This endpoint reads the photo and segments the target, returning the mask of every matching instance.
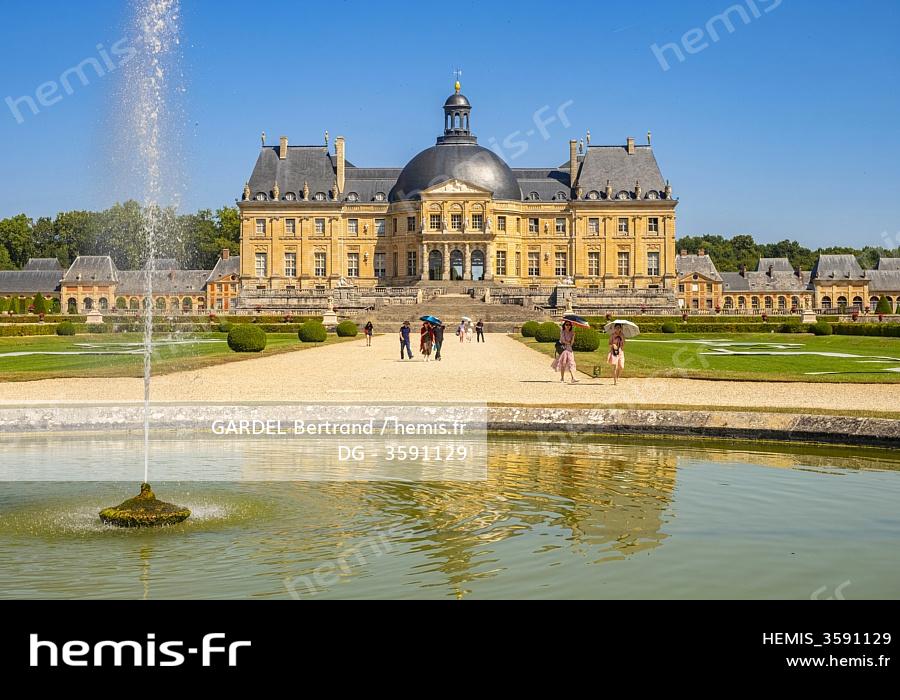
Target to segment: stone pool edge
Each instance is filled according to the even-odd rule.
[[[714,410],[678,410],[630,408],[540,407],[489,405],[487,409],[487,428],[493,431],[508,431],[610,435],[614,434],[703,438],[725,438],[880,447],[900,447],[900,420],[884,418]],[[138,405],[0,407],[0,434],[45,434],[49,433],[130,431],[143,429],[143,408]],[[155,405],[150,409],[153,430],[188,430],[209,429],[214,420],[249,419],[293,421],[298,404],[228,405],[169,405]],[[470,411],[483,419],[485,407],[455,405],[454,413]]]

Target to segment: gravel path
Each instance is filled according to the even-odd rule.
[[[664,378],[630,379],[626,377],[615,387],[608,376],[598,380],[578,373],[579,384],[561,384],[558,375],[550,369],[550,359],[503,335],[488,334],[486,344],[460,343],[454,335],[448,334],[442,362],[424,362],[417,353],[414,360],[400,361],[397,338],[393,334],[374,337],[372,348],[362,340],[166,375],[153,378],[152,400],[162,402],[286,402],[400,400],[548,404],[675,404],[679,405],[900,411],[900,391],[896,385],[761,383]],[[58,379],[0,384],[0,406],[36,403],[118,403],[142,401],[144,383],[138,378],[110,378],[102,379]]]

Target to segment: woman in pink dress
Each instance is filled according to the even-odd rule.
[[[624,368],[625,362],[624,348],[625,340],[621,324],[616,324],[609,340],[609,352],[607,360],[608,364],[613,365],[613,374],[614,384],[617,384],[617,380]]]
[[[565,374],[567,370],[570,374],[572,383],[577,383],[574,373],[576,366],[573,350],[574,334],[573,324],[568,321],[564,321],[561,331],[559,343],[562,347],[562,352],[559,354],[551,365],[552,369],[560,371],[561,382],[565,382]]]

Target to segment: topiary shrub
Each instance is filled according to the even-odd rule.
[[[227,321],[223,321],[218,324],[218,331],[222,333],[230,333],[234,326],[233,324]]]
[[[794,323],[783,323],[777,329],[779,333],[801,333],[805,332],[805,328],[802,324]]]
[[[824,321],[819,321],[810,325],[810,330],[814,335],[819,336],[827,336],[832,335],[833,331],[832,325]]]
[[[9,300],[5,297],[0,297],[0,314],[5,313],[7,309],[8,301]]]
[[[34,295],[32,304],[35,314],[46,314],[47,310],[47,303],[45,299],[42,294],[39,292]]]
[[[539,324],[534,336],[537,341],[543,343],[555,342],[559,340],[561,330],[559,325],[554,322],[547,322]]]
[[[540,324],[536,321],[531,320],[524,323],[521,328],[521,335],[527,338],[531,338],[535,337],[535,336]]]
[[[582,352],[594,352],[600,347],[601,341],[601,335],[595,330],[591,328],[586,328],[576,327],[572,350]]]
[[[336,334],[340,337],[355,337],[358,333],[358,327],[354,322],[347,320],[338,324],[336,328]]]
[[[102,334],[110,332],[110,326],[106,323],[96,323],[92,324],[87,324],[87,332],[95,334]]]
[[[892,314],[892,305],[887,299],[885,295],[881,295],[875,309],[875,314]]]
[[[65,321],[60,323],[56,327],[56,334],[59,336],[73,336],[77,333],[74,324],[69,321]]]
[[[260,352],[265,349],[267,343],[267,339],[265,331],[258,327],[250,324],[239,324],[233,326],[228,333],[227,342],[230,349],[235,352]]]
[[[314,342],[318,343],[325,342],[327,338],[327,331],[322,323],[317,321],[308,321],[299,328],[298,336],[301,341],[307,343]]]
[[[673,334],[677,332],[677,327],[674,323],[670,322],[666,322],[662,324],[661,329],[662,333]]]

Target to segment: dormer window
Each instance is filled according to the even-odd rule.
[[[616,197],[619,200],[627,200],[631,198],[631,196],[629,192],[623,190],[618,193]]]
[[[325,201],[326,199],[326,194],[323,192],[316,192],[315,196],[314,194],[314,199],[317,201]]]
[[[565,200],[567,199],[566,194],[562,191],[558,191],[556,194],[556,200]]]
[[[593,191],[588,192],[587,197],[588,200],[599,200],[601,194],[597,191],[591,190]]]
[[[383,192],[377,192],[374,197],[375,202],[381,202],[385,201],[386,197],[385,193]]]
[[[358,193],[354,192],[350,192],[347,196],[347,201],[352,202],[357,202],[359,201],[359,197]]]
[[[540,198],[538,193],[534,191],[533,191],[529,193],[528,198],[531,201],[539,201]]]
[[[296,200],[296,196],[293,192],[289,192],[285,194],[284,199],[287,201],[294,201]]]
[[[266,201],[267,197],[265,193],[261,192],[260,192],[255,195],[255,200],[258,201]]]
[[[652,190],[647,193],[646,198],[652,200],[660,199],[659,198],[659,194],[656,190]]]

